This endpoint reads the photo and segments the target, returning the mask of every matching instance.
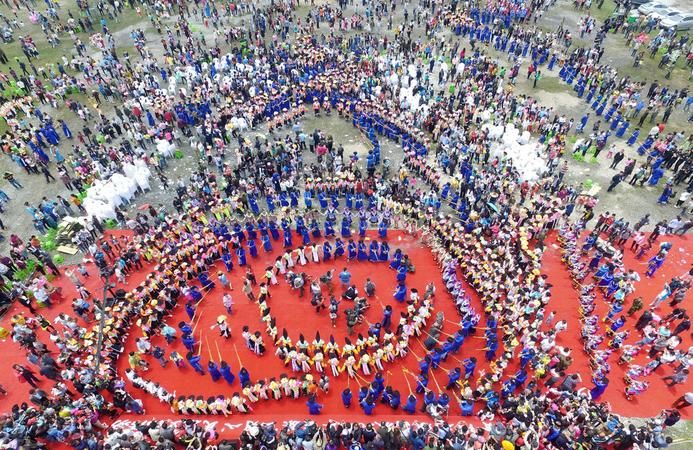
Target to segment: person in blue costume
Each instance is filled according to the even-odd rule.
[[[446,393],[441,393],[438,398],[437,402],[440,407],[444,409],[442,410],[447,410],[449,407],[450,399],[448,394]]]
[[[596,400],[605,392],[607,387],[608,387],[609,381],[607,377],[604,376],[599,378],[593,378],[592,381],[595,386],[590,390],[590,395],[592,400]]]
[[[248,387],[250,386],[251,382],[249,373],[246,368],[242,367],[239,372],[239,381],[241,385],[243,388]]]
[[[216,364],[212,361],[211,360],[208,364],[208,371],[212,379],[212,381],[216,382],[217,381],[221,378],[221,374]]]
[[[257,258],[258,254],[257,248],[254,240],[250,240],[249,238],[248,245],[248,249],[250,254],[252,258]]]
[[[361,403],[368,395],[368,387],[366,386],[361,386],[358,393],[358,402]]]
[[[383,374],[379,371],[374,378],[373,382],[375,385],[377,393],[378,391],[378,397],[385,389],[385,380]]]
[[[533,349],[529,348],[525,348],[521,351],[520,356],[520,365],[521,369],[524,369],[527,365],[528,363],[532,361],[535,355],[535,351]]]
[[[579,125],[576,128],[576,133],[582,133],[589,119],[589,113],[586,113],[581,117]]]
[[[303,244],[305,247],[309,246],[311,241],[309,232],[307,228],[303,227],[301,231],[302,240]]]
[[[335,259],[344,255],[345,253],[344,242],[339,238],[337,238],[335,242],[335,246],[334,255]]]
[[[326,237],[332,237],[336,235],[334,228],[334,222],[330,220],[325,220],[324,225],[325,238]]]
[[[344,407],[346,408],[350,408],[352,402],[353,396],[353,395],[349,387],[346,387],[341,394],[341,399]]]
[[[280,239],[280,237],[278,227],[276,222],[272,220],[273,221],[270,221],[268,226],[272,239],[276,241]]]
[[[232,257],[228,250],[226,249],[225,248],[222,254],[222,261],[228,273],[229,272],[233,269],[233,264]]]
[[[325,212],[325,216],[326,220],[329,220],[332,224],[336,223],[337,215],[337,211],[335,207],[329,206]],[[350,219],[350,215],[345,214],[344,216]]]
[[[357,259],[360,261],[365,261],[368,259],[367,248],[363,240],[360,240],[358,244],[358,248]]]
[[[191,286],[190,289],[190,293],[192,297],[193,301],[195,305],[201,300],[203,296],[201,292],[200,293],[197,287],[198,286]]]
[[[596,243],[597,237],[595,233],[591,233],[587,238],[585,244],[583,244],[582,248],[582,252],[583,254],[588,252]]]
[[[386,242],[382,242],[380,245],[378,257],[379,261],[383,262],[387,262],[389,259],[389,246]]]
[[[621,125],[616,134],[616,137],[620,138],[624,138],[623,137],[627,131],[628,127],[629,129],[630,123],[627,121],[623,121],[621,124]]]
[[[253,240],[257,238],[257,233],[255,229],[254,224],[251,222],[246,222],[245,226],[247,238],[250,240]]]
[[[364,195],[361,193],[360,193],[356,195],[355,208],[355,209],[359,210],[363,208],[364,199]]]
[[[401,396],[399,391],[395,390],[394,390],[391,395],[390,401],[389,402],[389,406],[394,410],[398,409],[401,403]]]
[[[178,325],[180,330],[183,335],[188,334],[192,334],[192,329],[191,325],[183,321],[180,321]]]
[[[380,392],[379,388],[377,384],[373,382],[374,383],[369,384],[367,397],[371,398],[375,401],[377,401],[380,396]]]
[[[472,416],[473,414],[473,402],[465,399],[462,399],[459,404],[462,416]]]
[[[64,136],[68,139],[72,139],[73,135],[67,124],[64,120],[60,119],[59,122],[61,125]]]
[[[373,240],[371,242],[369,246],[369,253],[368,260],[371,262],[378,262],[379,258],[378,254],[379,246],[377,241]]]
[[[594,255],[590,261],[588,265],[588,268],[590,272],[596,270],[599,266],[601,259],[603,255],[600,251],[596,251]]]
[[[257,226],[259,231],[261,235],[268,235],[268,231],[267,224],[263,219],[259,219],[257,223]]]
[[[379,403],[388,404],[388,406],[392,398],[392,390],[390,386],[388,386],[383,392],[382,396]]]
[[[332,253],[332,246],[329,241],[325,241],[323,244],[323,261],[327,261],[331,259]]]
[[[280,192],[278,196],[279,198],[279,204],[282,208],[286,208],[290,207],[289,198],[285,192]]]
[[[304,191],[304,203],[306,208],[308,209],[312,209],[312,195],[310,191],[309,190],[305,190],[307,191]]]
[[[392,259],[390,263],[390,268],[397,270],[400,266],[401,265],[402,253],[401,249],[396,249]]]
[[[425,412],[428,406],[432,404],[436,404],[437,403],[437,399],[435,394],[433,391],[429,390],[424,395],[424,399],[423,404],[421,410],[421,412]]]
[[[247,200],[248,198],[248,203],[252,212],[256,216],[260,214],[260,210],[258,205],[257,200],[254,195],[248,195]]]
[[[402,283],[403,285],[406,281],[407,273],[407,269],[406,265],[402,264],[397,269],[396,281]]]
[[[665,258],[661,253],[657,254],[648,260],[648,268],[645,275],[648,277],[653,277],[657,270],[663,265]]]
[[[308,400],[307,403],[310,415],[319,415],[323,406],[322,404],[317,403],[317,401],[315,395],[311,395]]]
[[[406,288],[405,284],[400,282],[395,290],[393,296],[398,302],[402,303],[405,301],[407,292],[407,288]]]
[[[356,245],[353,240],[350,239],[347,246],[347,259],[350,260],[355,260],[357,256],[357,252]]]
[[[442,354],[440,349],[436,348],[431,354],[431,367],[435,369],[439,369],[440,363],[442,359]]]
[[[602,279],[609,271],[609,267],[607,264],[603,264],[594,274],[594,278],[598,280]]]
[[[597,116],[601,116],[606,106],[606,101],[603,101],[596,109],[596,114]]]
[[[270,238],[267,234],[263,234],[260,238],[265,252],[268,253],[272,252],[273,249]]]
[[[596,92],[596,88],[591,88],[588,93],[587,97],[585,99],[586,103],[591,103],[592,99],[593,99]]]
[[[220,371],[221,375],[224,379],[229,385],[233,385],[233,384],[235,380],[235,376],[231,370],[230,366],[226,362],[222,360],[220,363]]]
[[[210,280],[209,278],[209,274],[207,272],[203,272],[198,275],[198,279],[202,287],[205,291],[209,291],[215,287],[215,283]]]
[[[458,353],[461,348],[461,347],[464,343],[465,338],[465,334],[464,330],[460,329],[454,336],[452,350],[451,348],[452,353]]]
[[[238,260],[238,265],[240,266],[244,266],[247,264],[245,250],[241,245],[236,251],[237,256]]]
[[[266,196],[266,201],[267,207],[270,213],[272,213],[276,210],[275,209],[274,197],[270,194]]]
[[[365,415],[372,415],[376,405],[372,397],[371,396],[367,396],[364,400],[360,402],[360,404],[363,409]]]
[[[657,203],[660,204],[667,204],[669,200],[669,199],[673,193],[673,191],[671,183],[667,183],[662,193],[658,199]]]
[[[512,395],[516,388],[517,387],[513,379],[508,379],[502,383],[501,392],[501,397],[505,399],[506,398]]]
[[[191,367],[198,373],[201,375],[205,375],[205,372],[201,365],[200,360],[201,359],[199,355],[196,355],[191,352],[186,353],[186,358]]]
[[[615,276],[611,281],[611,282],[607,288],[607,291],[605,295],[607,298],[611,298],[611,297],[619,288],[619,281]]]
[[[351,230],[350,228],[351,224],[351,220],[349,219],[346,216],[342,218],[341,227],[341,234],[343,238],[347,238],[351,237]]]
[[[246,237],[240,225],[241,224],[236,223],[233,228],[233,233],[238,239],[241,244],[245,239]]]
[[[301,235],[305,228],[305,222],[303,216],[298,215],[295,219],[295,224],[296,232]],[[290,225],[290,220],[288,220],[282,219],[282,229],[290,229],[291,223]]]
[[[405,404],[402,408],[402,410],[411,415],[416,413],[417,405],[417,399],[415,395],[410,393]]]
[[[381,239],[386,239],[387,237],[387,233],[388,227],[387,222],[385,219],[381,220],[378,226],[378,233]]]
[[[519,386],[523,386],[526,381],[528,377],[528,372],[524,369],[521,368],[516,372],[514,376],[513,376],[518,387]]]
[[[630,146],[634,145],[639,137],[640,131],[639,129],[636,129],[627,141],[627,145]]]
[[[367,228],[367,221],[365,217],[361,217],[359,220],[359,236],[363,238],[365,236]]]
[[[194,351],[194,346],[195,348],[196,343],[195,339],[192,334],[188,333],[183,333],[182,338],[181,336],[181,341],[188,351]]]
[[[292,241],[292,232],[289,230],[283,230],[282,233],[283,234],[284,248],[290,248],[293,246]]]
[[[458,366],[448,372],[448,382],[446,386],[446,389],[452,389],[456,387],[458,382],[461,377],[461,370]]]
[[[491,410],[495,410],[498,406],[499,402],[499,397],[498,393],[492,390],[488,391],[485,395],[487,407]]]
[[[327,208],[328,204],[327,198],[324,192],[320,191],[318,194],[318,198],[320,205],[321,209],[325,210]]]
[[[610,285],[614,278],[613,273],[612,275],[611,271],[607,271],[598,281],[598,286],[601,288],[606,288]]]
[[[313,219],[311,223],[311,232],[313,239],[317,239],[321,237],[321,233],[319,224],[317,220]]]
[[[295,209],[296,208],[298,208],[298,196],[296,192],[295,191],[291,191],[289,194],[290,200],[290,206]]]
[[[473,377],[477,361],[475,357],[471,357],[463,360],[463,364],[465,371],[465,379],[470,379],[468,378]]]
[[[349,193],[346,194],[346,199],[345,203],[347,208],[349,209],[353,209],[354,198],[353,194]]]
[[[495,335],[494,334],[494,338],[487,342],[486,355],[485,353],[486,359],[487,361],[491,361],[495,359],[497,348],[498,350],[498,342],[495,337]]]

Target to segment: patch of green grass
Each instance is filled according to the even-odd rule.
[[[536,89],[551,93],[569,92],[572,91],[572,87],[563,82],[557,77],[542,77],[537,83]],[[533,82],[530,79],[529,86],[533,86]]]
[[[592,6],[589,11],[591,16],[601,22],[605,21],[608,18],[617,10],[617,6],[613,0],[605,0],[601,8],[597,8],[597,1],[593,0]]]
[[[61,42],[58,47],[51,47],[41,29],[40,25],[31,23],[26,9],[22,9],[17,13],[17,17],[24,25],[19,29],[14,30],[14,39],[13,43],[2,44],[7,58],[11,61],[10,66],[18,70],[18,65],[14,62],[17,58],[23,62],[27,62],[19,41],[20,36],[31,36],[39,52],[39,56],[31,61],[38,67],[58,63],[63,55],[71,59],[76,52],[68,34],[64,33],[58,36]],[[138,17],[135,11],[126,7],[118,18],[118,22],[109,19],[107,25],[112,34],[138,23],[146,23],[146,18]],[[65,0],[61,0],[62,8],[57,12],[64,22],[68,15],[68,11],[72,11],[73,16],[78,20],[79,12],[74,10],[74,4]],[[94,50],[90,45],[89,40],[91,33],[85,30],[76,35],[86,44],[88,53]],[[92,20],[95,32],[101,33],[99,13],[94,13]],[[0,8],[0,13],[9,18],[14,18],[14,13],[3,4]],[[45,11],[44,5],[38,7],[38,11]],[[72,72],[68,67],[68,72]]]

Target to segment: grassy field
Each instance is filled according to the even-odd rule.
[[[23,36],[31,36],[39,52],[38,57],[31,60],[35,67],[48,67],[61,62],[62,56],[66,56],[69,61],[77,52],[67,33],[62,33],[58,36],[62,43],[57,47],[52,47],[49,43],[39,24],[32,23],[29,19],[29,14],[27,10],[20,10],[16,14],[4,5],[0,7],[1,14],[9,18],[16,18],[21,24],[20,29],[14,29],[14,42],[3,44],[2,48],[10,63],[2,68],[7,70],[11,68],[21,75],[18,61],[28,62],[22,50],[21,44],[19,39]],[[127,8],[114,20],[107,19],[107,24],[111,35],[139,23],[146,29],[149,24],[146,18],[139,17],[133,9]],[[70,12],[76,19],[83,15],[75,7],[73,2],[62,0],[58,2],[62,6],[58,13],[59,17],[65,21]],[[79,37],[86,46],[88,54],[92,54],[98,50],[90,45],[90,33],[84,30],[74,36]],[[120,55],[125,50],[134,56],[135,50],[131,43],[115,47]],[[95,30],[101,31],[100,21],[101,17],[96,10],[92,14],[92,21]],[[80,93],[72,93],[68,97],[83,103],[88,102],[88,97]],[[53,114],[54,118],[60,119],[72,113],[61,107]],[[6,122],[0,120],[0,134],[6,133],[7,127]],[[74,71],[69,66],[65,67],[67,74],[75,75]],[[46,83],[47,88],[51,90],[51,85]],[[44,8],[39,7],[39,12]]]

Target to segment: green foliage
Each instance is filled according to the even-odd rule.
[[[24,281],[28,279],[34,272],[37,266],[37,261],[32,259],[28,260],[25,268],[21,270],[16,271],[13,277],[15,281]]]
[[[57,229],[53,228],[48,228],[46,234],[40,237],[41,246],[44,250],[49,251],[55,250],[58,246],[56,242]]]

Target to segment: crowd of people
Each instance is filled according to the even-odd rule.
[[[347,1],[335,6],[312,6],[306,19],[294,17],[298,2],[204,4],[132,2],[128,6],[148,18],[161,37],[163,55],[155,55],[141,29],[130,34],[140,59],[119,53],[109,27],[126,9],[126,5],[78,2],[83,15],[62,26],[62,7],[49,0],[47,13],[37,17],[52,42],[68,32],[79,56],[48,68],[35,68],[32,50],[5,81],[23,91],[2,106],[8,126],[1,145],[21,169],[54,182],[51,163],[72,197],[24,204],[38,233],[54,228],[62,217],[86,211],[78,194],[86,186],[112,177],[138,161],[151,168],[165,188],[175,191],[172,211],[152,206],[128,214],[117,206],[87,220],[73,242],[97,268],[81,264],[65,272],[77,293],[70,299],[50,281],[61,273],[37,237],[10,236],[11,256],[0,258],[0,275],[13,286],[1,295],[27,308],[10,319],[11,329],[0,330],[20,346],[30,365],[14,364],[17,379],[32,386],[30,399],[3,417],[0,441],[9,448],[35,448],[59,441],[75,448],[235,448],[366,448],[413,447],[592,448],[596,446],[663,448],[672,440],[662,434],[692,402],[689,394],[642,426],[629,425],[598,399],[607,389],[611,362],[627,365],[628,397],[642,393],[653,370],[663,364],[674,369],[663,378],[670,385],[686,383],[693,352],[679,347],[691,324],[683,302],[693,273],[673,278],[638,318],[639,343],[624,328],[645,301],[632,296],[640,277],[622,264],[626,247],[647,259],[649,277],[664,264],[671,244],[651,250],[661,233],[686,231],[692,224],[679,218],[658,224],[648,238],[640,232],[647,218],[633,226],[604,214],[586,239],[582,234],[594,217],[594,203],[579,202],[580,188],[565,180],[568,138],[585,130],[590,116],[578,122],[530,97],[505,88],[519,77],[520,57],[530,58],[535,86],[541,71],[560,66],[560,76],[603,117],[609,129],[592,128],[597,157],[613,131],[622,138],[633,120],[654,122],[660,108],[672,108],[689,94],[654,84],[643,101],[640,86],[599,62],[601,47],[572,50],[569,32],[541,33],[530,24],[552,2],[491,2],[487,7],[425,0],[416,5],[368,1],[363,14],[347,15]],[[340,393],[345,409],[356,403],[366,416],[381,410],[427,414],[436,424],[297,423],[280,428],[250,422],[236,443],[227,442],[216,429],[187,419],[175,422],[142,422],[129,429],[107,426],[119,413],[145,414],[141,396],[153,396],[181,416],[250,414],[255,402],[302,398],[312,416],[322,413],[320,400],[340,376],[365,382],[355,397],[348,388]],[[257,305],[264,328],[237,333],[258,356],[268,351],[283,361],[289,373],[261,379],[211,353],[208,361],[196,334],[197,306],[219,284],[228,295],[230,273],[242,273],[244,295]],[[585,389],[572,365],[574,351],[556,342],[569,325],[551,314],[552,287],[541,272],[545,238],[553,230],[558,231],[567,264],[580,293],[584,350],[591,357],[594,389]],[[674,174],[659,200],[667,204],[674,185],[690,183],[690,138],[656,125],[637,149],[648,160],[639,178],[655,186],[670,168]],[[432,249],[459,317],[454,335],[441,333],[445,319],[436,309],[435,285],[413,286],[406,279],[415,268],[405,251],[387,241],[390,227],[416,234]],[[281,282],[309,297],[317,313],[325,309],[333,325],[349,330],[343,344],[317,336],[311,341],[280,327],[272,292]],[[367,279],[361,296],[348,268],[355,260],[380,264],[394,276],[397,288],[391,297],[401,317],[383,304],[383,318],[353,338],[380,280]],[[180,395],[143,375],[153,362],[189,368],[235,389],[232,395]],[[302,129],[304,116],[332,115],[334,111],[363,135],[370,149],[365,157],[345,154],[344,143],[324,131]],[[445,360],[461,351],[469,338],[484,339],[489,371],[475,371],[477,358],[469,356],[447,372],[447,390],[429,384]],[[418,373],[406,373],[416,388],[401,392],[383,380],[387,364],[422,350]],[[160,143],[191,146],[199,164],[185,179],[169,183],[166,169],[175,155]],[[520,132],[533,133],[537,141],[529,158],[541,165],[506,156],[504,143],[521,140]],[[45,111],[62,103],[83,122],[79,131]],[[256,279],[252,260],[282,247],[281,256]],[[394,145],[404,162],[392,175],[381,152],[384,145]],[[480,417],[490,426],[448,425],[449,414]],[[51,320],[40,310],[71,299],[74,316],[63,312]],[[77,30],[98,31],[89,41],[100,50],[99,61],[88,55]],[[102,222],[109,219],[134,232],[123,237],[105,236]],[[303,265],[336,264],[316,281],[307,278]],[[508,70],[485,52],[484,45],[509,54],[513,66]],[[107,301],[84,286],[91,276],[104,280]],[[214,44],[193,30],[192,20],[215,29]],[[436,33],[445,27],[471,42],[469,52],[459,39],[440,39]],[[126,292],[132,272],[150,270],[143,283]],[[385,24],[396,32],[391,40],[366,32]],[[224,315],[214,325],[223,339],[233,335]],[[131,327],[143,332],[132,351],[125,351]],[[174,309],[184,307],[189,320],[169,324]],[[93,106],[72,100],[67,91],[87,93]],[[178,338],[186,348],[184,356],[165,347]],[[653,359],[643,368],[633,361],[644,350]],[[227,29],[226,22],[241,15],[245,26]],[[130,368],[120,375],[116,369],[119,358],[127,358]],[[37,271],[25,281],[14,278],[29,266]],[[251,138],[249,132],[267,125],[268,136]],[[465,281],[477,292],[481,302],[476,309]],[[3,177],[18,190],[23,188],[10,171]],[[404,22],[395,28],[391,17],[403,10]],[[219,46],[240,40],[245,43],[223,52]],[[603,318],[596,298],[610,303]],[[234,300],[227,295],[223,307],[231,314]],[[377,230],[378,239],[364,239],[369,228]],[[355,305],[340,314],[340,301]],[[627,145],[639,143],[636,129]]]

